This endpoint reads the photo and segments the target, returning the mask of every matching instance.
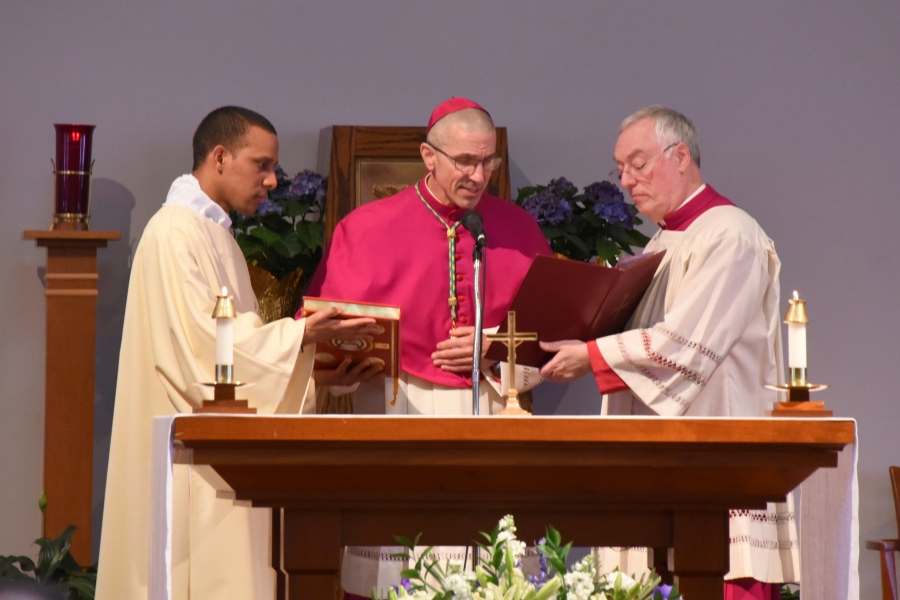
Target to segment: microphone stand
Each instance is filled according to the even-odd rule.
[[[481,277],[484,258],[484,238],[482,236],[476,239],[473,251],[474,275],[475,315],[475,323],[472,380],[473,402],[473,414],[477,416],[480,412],[480,380],[482,357],[483,319],[483,292],[481,284]]]

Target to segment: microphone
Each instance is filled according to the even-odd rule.
[[[474,239],[476,247],[484,247],[486,244],[486,239],[483,226],[483,217],[477,212],[473,210],[467,210],[460,219],[460,224],[467,230],[468,230]]]
[[[480,392],[479,381],[481,374],[484,300],[483,279],[482,269],[485,255],[486,238],[484,232],[482,215],[473,210],[468,210],[461,216],[460,223],[472,236],[474,240],[473,256],[474,276],[475,322],[475,340],[473,350],[472,386],[473,398],[473,414],[477,416],[480,412]]]

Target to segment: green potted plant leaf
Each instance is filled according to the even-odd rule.
[[[16,590],[24,593],[14,597],[52,598],[56,597],[68,600],[94,600],[96,582],[97,564],[87,568],[82,568],[70,553],[71,537],[77,527],[69,526],[64,532],[54,539],[43,537],[34,542],[40,547],[37,562],[26,556],[0,556],[0,599],[4,599],[4,590]],[[39,506],[43,512],[46,507],[46,500],[43,493],[39,501]],[[27,590],[32,590],[31,596],[23,592]]]

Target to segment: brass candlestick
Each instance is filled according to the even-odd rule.
[[[506,407],[498,414],[506,416],[513,415],[530,415],[531,413],[522,409],[518,401],[518,392],[515,387],[516,347],[526,341],[538,341],[537,333],[522,333],[516,331],[515,318],[515,311],[508,311],[508,329],[507,333],[485,334],[489,340],[498,341],[508,347],[509,388]]]
[[[809,393],[806,366],[800,367],[789,366],[789,374],[788,397],[790,401],[809,401]],[[796,327],[806,327],[809,322],[805,300],[801,300],[795,290],[793,298],[789,299],[789,306],[783,321],[789,328]],[[802,331],[803,351],[805,356],[805,329]],[[791,340],[789,335],[789,344]]]
[[[217,321],[217,326],[222,323],[221,319],[233,320],[236,316],[233,300],[231,296],[227,295],[226,291],[223,287],[223,294],[217,296],[217,300],[211,317]],[[216,384],[229,384],[234,382],[233,364],[216,364],[215,370]],[[228,343],[233,343],[230,339]]]
[[[810,392],[826,389],[827,385],[809,383],[807,375],[807,366],[801,367],[789,367],[788,383],[784,385],[766,385],[767,388],[787,392],[787,402],[775,402],[771,411],[767,411],[767,415],[774,416],[786,416],[809,417],[816,416],[829,417],[833,416],[833,412],[824,408],[824,402],[810,400]],[[783,321],[790,327],[795,326],[805,327],[809,322],[805,300],[800,299],[798,294],[795,290],[793,298],[789,299],[789,305]],[[803,351],[805,355],[805,330],[803,336]],[[791,348],[789,346],[789,357]]]
[[[202,406],[194,409],[193,413],[225,413],[256,414],[257,410],[248,406],[248,400],[236,399],[236,388],[247,384],[234,380],[234,369],[233,364],[216,364],[215,371],[215,382],[203,383],[199,385],[214,387],[214,400],[204,400]],[[232,320],[237,316],[232,297],[226,294],[224,288],[222,295],[218,295],[212,316],[219,324],[223,319]]]

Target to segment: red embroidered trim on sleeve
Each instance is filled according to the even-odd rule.
[[[682,398],[668,386],[667,386],[653,373],[649,370],[635,363],[629,354],[625,345],[622,334],[617,334],[616,337],[617,344],[623,357],[634,370],[644,377],[654,383],[661,393],[679,404],[686,411],[692,403]]]
[[[674,341],[692,349],[696,350],[713,361],[718,365],[722,363],[724,359],[700,343],[689,340],[678,334],[657,325],[654,329],[665,335]]]
[[[651,347],[649,330],[644,329],[640,331],[644,350],[648,357],[654,362],[660,365],[677,371],[685,378],[693,382],[701,388],[705,386],[706,380],[698,373],[685,367],[680,366],[674,362],[652,351]]]

